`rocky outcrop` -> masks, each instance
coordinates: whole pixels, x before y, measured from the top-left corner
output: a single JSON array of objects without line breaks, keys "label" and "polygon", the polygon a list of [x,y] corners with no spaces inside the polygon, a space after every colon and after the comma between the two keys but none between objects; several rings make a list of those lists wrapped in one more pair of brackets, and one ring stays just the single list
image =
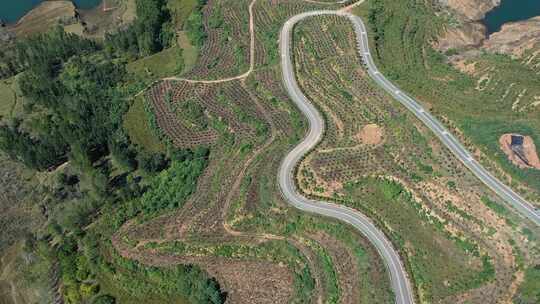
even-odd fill
[{"label": "rocky outcrop", "polygon": [[516,57],[521,57],[526,51],[534,49],[540,49],[540,16],[523,21],[505,24],[502,27],[500,31],[492,34],[485,42],[483,46],[484,49],[491,52],[507,54]]},{"label": "rocky outcrop", "polygon": [[450,50],[456,50],[460,56],[453,56],[451,60],[454,64],[457,59],[464,59],[476,56],[479,51],[487,51],[493,53],[507,54],[516,58],[522,58],[525,64],[536,67],[540,62],[540,17],[536,17],[528,20],[505,24],[499,32],[494,33],[487,37],[485,26],[478,21],[484,18],[486,13],[499,5],[501,0],[439,0],[439,2],[449,10],[457,22],[456,26],[448,26],[438,39],[434,44],[435,48],[443,52]]},{"label": "rocky outcrop", "polygon": [[436,48],[441,51],[445,52],[451,49],[462,49],[467,48],[476,47],[480,46],[485,38],[485,27],[479,23],[473,22],[471,23],[466,23],[459,27],[451,28],[447,28],[445,32],[440,36],[436,44]]},{"label": "rocky outcrop", "polygon": [[11,28],[18,37],[46,31],[52,26],[59,23],[64,25],[78,22],[78,14],[75,5],[70,1],[45,1],[33,9],[18,21],[16,25]]},{"label": "rocky outcrop", "polygon": [[456,19],[458,25],[453,27],[449,26],[445,30],[440,36],[437,43],[435,45],[436,49],[446,52],[447,50],[454,49],[458,50],[474,48],[480,46],[486,37],[486,31],[485,26],[478,21],[484,18],[486,13],[499,5],[501,0],[439,0],[439,3],[448,10],[449,10]]},{"label": "rocky outcrop", "polygon": [[440,3],[448,7],[458,14],[466,20],[471,21],[478,21],[484,18],[485,14],[492,9],[500,4],[501,0],[439,0]]}]

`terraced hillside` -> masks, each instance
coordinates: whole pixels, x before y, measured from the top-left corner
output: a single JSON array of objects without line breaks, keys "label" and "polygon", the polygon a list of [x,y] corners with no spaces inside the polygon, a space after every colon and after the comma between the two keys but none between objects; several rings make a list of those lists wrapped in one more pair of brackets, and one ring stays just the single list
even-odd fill
[{"label": "terraced hillside", "polygon": [[520,279],[515,277],[521,258],[512,248],[528,252],[532,249],[520,235],[522,227],[508,224],[482,202],[497,200],[485,187],[476,183],[476,178],[447,151],[431,133],[373,84],[363,69],[354,45],[354,33],[347,19],[338,17],[318,17],[306,21],[297,27],[295,34],[296,45],[295,60],[301,86],[308,96],[324,113],[327,127],[324,140],[304,161],[298,169],[298,183],[305,193],[315,197],[333,200],[364,211],[378,220],[405,255],[422,300],[453,303],[466,296],[472,301],[481,301],[489,293],[491,301],[513,298]]},{"label": "terraced hillside", "polygon": [[[277,176],[285,158],[313,127],[294,104],[283,78],[280,32],[289,18],[308,11],[353,11],[368,23],[373,54],[382,71],[426,104],[469,147],[484,164],[532,201],[537,200],[536,171],[515,169],[490,141],[502,131],[526,133],[536,140],[536,116],[526,111],[499,114],[488,96],[499,96],[511,75],[515,76],[509,95],[528,87],[523,100],[529,102],[536,82],[529,70],[503,56],[483,55],[477,59],[473,75],[465,75],[446,64],[444,55],[430,47],[442,21],[431,4],[380,0],[355,1],[267,0],[192,0],[180,3],[173,0],[136,0],[137,10],[156,12],[140,18],[159,29],[158,34],[136,26],[111,35],[106,42],[92,42],[64,59],[54,58],[56,72],[48,74],[57,91],[66,88],[73,94],[39,103],[42,91],[30,98],[25,82],[31,73],[21,65],[22,73],[4,83],[8,88],[23,88],[7,101],[0,145],[10,157],[1,158],[3,181],[16,177],[24,186],[9,186],[0,206],[8,216],[0,216],[0,221],[16,238],[1,237],[0,303],[56,302],[63,303],[395,303],[397,297],[381,252],[352,224],[296,210],[285,200]],[[293,27],[291,49],[296,79],[304,95],[324,117],[323,139],[297,166],[293,176],[300,195],[366,214],[397,251],[412,285],[414,303],[536,303],[540,260],[538,242],[540,228],[519,216],[472,174],[420,121],[372,81],[358,52],[357,37],[349,18],[342,15],[308,16]],[[17,162],[32,160],[49,164],[50,160],[16,152],[29,142],[39,146],[52,143],[42,130],[68,134],[73,141],[51,165],[25,170]],[[101,144],[87,145],[75,138],[89,134],[71,125],[56,127],[55,122],[66,116],[69,123],[95,108],[102,112],[86,129],[106,127]],[[9,149],[4,138],[17,138],[21,133],[28,136]],[[89,95],[91,85],[100,86],[103,95]],[[71,106],[65,112],[56,110],[57,100]],[[93,108],[76,107],[82,99]],[[395,44],[405,48],[400,52],[391,48]],[[494,114],[489,122],[481,114]],[[94,99],[102,100],[104,105],[90,103]],[[510,107],[508,99],[498,103]],[[481,102],[469,104],[477,96]],[[31,298],[21,295],[33,291]]]}]

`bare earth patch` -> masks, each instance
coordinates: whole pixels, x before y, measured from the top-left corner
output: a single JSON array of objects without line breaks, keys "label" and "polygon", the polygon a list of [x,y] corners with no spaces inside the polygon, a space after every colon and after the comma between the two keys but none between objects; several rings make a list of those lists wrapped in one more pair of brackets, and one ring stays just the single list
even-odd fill
[{"label": "bare earth patch", "polygon": [[381,143],[383,138],[383,129],[376,124],[368,124],[363,127],[356,137],[361,143],[369,145],[377,145]]},{"label": "bare earth patch", "polygon": [[525,136],[518,134],[505,134],[500,137],[499,142],[501,148],[508,157],[511,162],[515,165],[521,168],[531,168],[540,169],[540,161],[537,154],[535,144],[530,136]]},{"label": "bare earth patch", "polygon": [[45,31],[55,24],[59,23],[68,24],[72,24],[77,22],[76,17],[76,9],[74,5],[71,1],[44,1],[39,5],[28,13],[22,18],[19,21],[13,28],[13,30],[17,36],[25,36],[36,33],[40,33]]}]

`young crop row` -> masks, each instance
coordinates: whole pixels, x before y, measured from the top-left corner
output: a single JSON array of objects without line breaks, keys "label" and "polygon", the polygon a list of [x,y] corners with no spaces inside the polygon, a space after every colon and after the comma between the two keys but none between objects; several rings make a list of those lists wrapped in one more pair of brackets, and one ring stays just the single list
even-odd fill
[{"label": "young crop row", "polygon": [[[435,138],[409,114],[376,87],[363,70],[354,47],[349,47],[340,39],[324,33],[339,30],[340,23],[327,17],[318,17],[299,24],[295,30],[295,58],[297,77],[306,95],[324,113],[326,125],[325,139],[313,153],[305,159],[298,171],[299,184],[306,193],[316,198],[333,199],[371,214],[391,230],[390,236],[404,252],[423,297],[428,301],[453,301],[468,292],[471,299],[492,293],[491,298],[501,297],[513,279],[516,265],[512,260],[518,258],[517,250],[504,250],[499,244],[510,240],[486,240],[486,233],[512,230],[511,225],[499,226],[491,215],[486,215],[484,207],[475,207],[484,211],[473,210],[485,191],[475,180]],[[358,132],[367,124],[376,124],[383,132],[381,144],[367,145],[357,138]],[[469,261],[471,266],[464,272],[462,261]],[[428,252],[432,258],[428,261],[420,257]],[[486,283],[495,280],[498,288]],[[461,182],[446,178],[451,175]]]},{"label": "young crop row", "polygon": [[249,20],[248,8],[250,1],[246,0],[227,0],[223,1],[209,0],[203,11],[203,24],[206,38],[199,52],[199,56],[194,68],[186,75],[186,78],[195,79],[218,79],[235,76],[244,72],[249,68],[249,51],[250,43]]}]

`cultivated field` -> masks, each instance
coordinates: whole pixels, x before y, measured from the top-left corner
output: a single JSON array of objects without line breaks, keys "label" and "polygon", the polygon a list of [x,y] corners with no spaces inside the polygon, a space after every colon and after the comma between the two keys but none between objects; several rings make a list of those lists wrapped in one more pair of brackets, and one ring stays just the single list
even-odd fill
[{"label": "cultivated field", "polygon": [[[316,17],[297,25],[295,33],[295,60],[300,86],[324,114],[327,126],[324,140],[314,152],[306,158],[298,170],[298,184],[309,195],[335,200],[362,210],[378,220],[407,258],[409,268],[419,289],[420,298],[427,301],[451,303],[467,298],[472,302],[484,301],[489,294],[489,301],[513,298],[517,288],[523,277],[523,264],[533,263],[538,258],[535,252],[521,232],[526,227],[515,224],[514,220],[504,218],[510,213],[497,214],[493,207],[498,205],[495,198],[421,125],[373,84],[362,68],[354,47],[353,30],[346,19],[337,17]],[[533,252],[529,261],[523,259]]]},{"label": "cultivated field", "polygon": [[[386,267],[378,252],[364,236],[345,223],[300,212],[283,200],[276,176],[284,156],[304,137],[309,126],[284,89],[277,40],[281,27],[291,16],[311,10],[338,9],[354,2],[287,0],[166,1],[172,17],[162,25],[176,34],[177,44],[149,56],[129,53],[110,62],[125,61],[126,78],[111,100],[119,105],[104,116],[123,113],[109,123],[120,125],[103,145],[97,160],[72,147],[65,163],[36,174],[0,155],[0,210],[0,223],[6,232],[0,239],[0,302],[7,301],[15,279],[4,272],[23,273],[47,296],[47,302],[88,303],[108,294],[116,298],[116,303],[209,303],[193,296],[212,294],[215,303],[395,303]],[[307,17],[294,28],[292,51],[298,83],[326,120],[323,141],[300,162],[295,175],[298,188],[306,196],[348,206],[368,215],[397,248],[416,291],[417,303],[535,303],[540,270],[539,229],[518,217],[476,178],[421,123],[371,81],[357,52],[354,33],[348,19],[336,16]],[[357,10],[369,23],[373,53],[385,74],[416,95],[468,145],[487,166],[533,198],[539,197],[538,172],[514,168],[497,149],[500,133],[516,132],[531,136],[540,147],[534,98],[537,94],[537,80],[529,69],[517,69],[517,63],[501,56],[483,55],[474,62],[462,62],[469,75],[456,71],[428,46],[429,36],[440,26],[429,6],[412,1],[370,0]],[[25,111],[15,77],[0,82],[0,116],[15,116]],[[106,1],[108,21],[103,28],[132,21],[135,0]],[[33,226],[42,226],[43,236],[23,237]],[[82,17],[99,22],[96,10]],[[40,122],[33,117],[24,121],[23,127]],[[24,286],[15,285],[15,292],[26,293]],[[102,27],[88,35],[101,36]],[[123,99],[125,91],[136,97]],[[410,77],[413,70],[426,72]],[[507,111],[499,113],[498,104]]]}]

